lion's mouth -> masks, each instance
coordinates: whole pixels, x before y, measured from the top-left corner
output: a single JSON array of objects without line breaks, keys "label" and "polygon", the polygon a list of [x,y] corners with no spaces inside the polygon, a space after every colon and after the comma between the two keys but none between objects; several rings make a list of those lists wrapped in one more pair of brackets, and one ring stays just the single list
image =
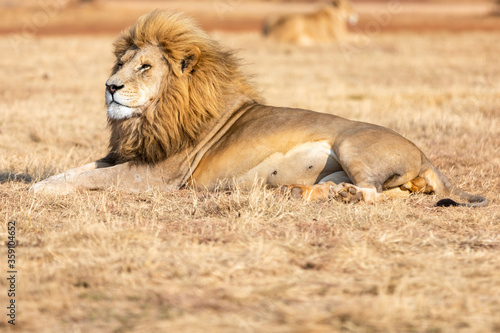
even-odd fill
[{"label": "lion's mouth", "polygon": [[126,105],[121,103],[116,100],[115,99],[113,95],[109,94],[109,98],[108,96],[106,96],[106,100],[108,107],[114,104],[125,107],[130,107]]},{"label": "lion's mouth", "polygon": [[111,106],[111,104],[115,104],[125,107],[130,107],[128,106],[118,102],[117,101],[113,99],[110,103]]},{"label": "lion's mouth", "polygon": [[126,107],[130,107],[126,105],[119,102],[115,99],[115,95],[110,93],[108,90],[106,90],[105,95],[105,99],[108,106],[109,107],[113,104],[115,104],[119,106]]}]

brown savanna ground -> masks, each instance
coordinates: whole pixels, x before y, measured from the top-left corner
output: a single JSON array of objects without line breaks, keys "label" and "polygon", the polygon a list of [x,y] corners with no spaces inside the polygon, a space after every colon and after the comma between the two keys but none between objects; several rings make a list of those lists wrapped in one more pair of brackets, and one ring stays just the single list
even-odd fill
[{"label": "brown savanna ground", "polygon": [[[269,104],[308,108],[383,125],[398,131],[416,143],[439,168],[464,190],[487,196],[493,202],[486,209],[434,208],[437,197],[420,195],[372,205],[345,205],[335,202],[309,203],[290,200],[258,186],[251,191],[213,192],[178,191],[131,194],[113,191],[79,193],[64,197],[35,197],[27,191],[33,181],[100,158],[106,153],[107,135],[103,87],[112,64],[111,45],[115,35],[2,35],[0,39],[0,295],[0,332],[458,332],[500,332],[500,68],[498,64],[500,32],[483,31],[387,32],[355,35],[349,44],[300,49],[270,44],[254,32],[211,32],[221,43],[236,49]],[[7,221],[16,221],[17,316],[15,328],[7,323]]]},{"label": "brown savanna ground", "polygon": [[[58,35],[98,33],[118,33],[123,27],[134,23],[139,15],[157,8],[170,8],[184,11],[195,17],[206,30],[256,31],[261,29],[262,23],[267,16],[285,13],[316,11],[323,0],[167,0],[98,0],[82,2],[81,0],[0,0],[0,33],[18,33],[29,36],[34,33],[38,35]],[[497,16],[500,12],[500,5],[494,0],[353,0],[354,7],[360,13],[359,24],[352,29],[359,33],[376,33],[380,31],[399,31],[403,30],[432,31],[438,29],[444,29],[454,31],[500,31],[500,21]]]}]

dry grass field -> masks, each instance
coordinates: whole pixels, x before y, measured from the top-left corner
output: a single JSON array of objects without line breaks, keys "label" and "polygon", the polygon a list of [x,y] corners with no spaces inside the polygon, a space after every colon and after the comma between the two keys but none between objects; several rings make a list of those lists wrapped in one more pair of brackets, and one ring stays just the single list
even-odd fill
[{"label": "dry grass field", "polygon": [[[10,35],[0,36],[0,235],[0,331],[5,332],[452,332],[500,332],[500,96],[500,32],[425,33],[409,32],[375,34],[357,38],[350,44],[301,49],[269,44],[256,33],[212,32],[215,37],[231,48],[236,48],[268,104],[307,108],[383,125],[396,130],[416,143],[445,174],[466,191],[487,196],[492,202],[488,208],[434,208],[437,197],[420,195],[371,205],[346,205],[335,202],[308,203],[287,199],[270,190],[256,187],[250,191],[195,192],[189,190],[132,194],[113,191],[81,193],[62,197],[34,196],[27,191],[34,181],[102,157],[106,153],[108,136],[104,103],[104,84],[112,64],[111,35],[43,36],[13,43]],[[7,222],[16,221],[16,326],[8,325]]]}]

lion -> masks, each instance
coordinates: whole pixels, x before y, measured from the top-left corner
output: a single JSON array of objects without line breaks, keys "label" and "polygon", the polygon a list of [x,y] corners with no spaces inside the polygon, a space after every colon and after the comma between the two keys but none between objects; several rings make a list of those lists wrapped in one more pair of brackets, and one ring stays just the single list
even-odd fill
[{"label": "lion", "polygon": [[333,115],[301,109],[267,106],[241,69],[234,53],[223,48],[198,27],[192,20],[182,14],[157,10],[140,18],[114,42],[115,63],[106,85],[105,95],[110,130],[109,153],[102,159],[48,178],[32,186],[33,192],[63,194],[77,191],[114,189],[132,192],[153,190],[169,191],[186,187],[200,190],[221,188],[235,183],[244,188],[260,182],[269,187],[285,190],[290,196],[310,200],[338,200],[352,203],[360,201],[374,203],[393,195],[407,195],[414,192],[456,196],[468,202],[458,203],[450,199],[440,200],[439,205],[487,206],[489,202],[486,198],[466,193],[455,186],[436,168],[414,144],[392,130],[368,123],[353,121]]},{"label": "lion", "polygon": [[286,15],[279,17],[270,17],[264,22],[263,31],[263,35],[276,41],[286,43],[304,46],[329,43],[344,39],[348,33],[347,24],[352,25],[356,24],[358,19],[358,15],[354,10],[348,0],[331,0],[316,12],[311,13]]}]

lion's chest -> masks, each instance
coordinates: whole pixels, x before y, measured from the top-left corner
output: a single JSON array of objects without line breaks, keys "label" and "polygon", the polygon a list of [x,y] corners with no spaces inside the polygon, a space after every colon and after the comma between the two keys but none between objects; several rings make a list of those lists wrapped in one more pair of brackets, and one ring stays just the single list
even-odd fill
[{"label": "lion's chest", "polygon": [[327,175],[342,169],[338,162],[329,142],[325,141],[299,143],[286,151],[269,152],[263,156],[246,149],[239,152],[233,151],[230,158],[224,153],[211,158],[204,169],[194,173],[193,177],[197,186],[206,187],[213,187],[217,182],[234,181],[246,187],[251,186],[256,180],[261,181],[271,186],[277,186],[287,184],[314,184]]}]

